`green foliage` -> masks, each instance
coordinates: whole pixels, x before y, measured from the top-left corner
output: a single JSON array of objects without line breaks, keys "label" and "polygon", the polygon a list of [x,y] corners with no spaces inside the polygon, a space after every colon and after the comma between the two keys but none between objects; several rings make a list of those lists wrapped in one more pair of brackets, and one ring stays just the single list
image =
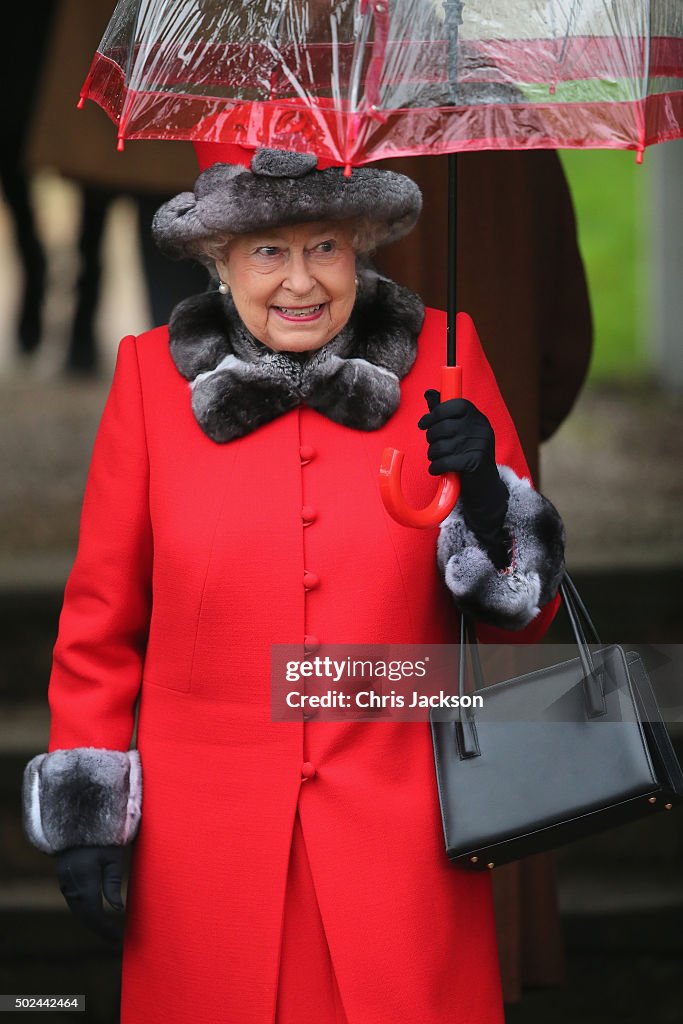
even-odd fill
[{"label": "green foliage", "polygon": [[595,328],[595,349],[590,374],[590,381],[623,380],[632,381],[647,374],[649,367],[644,326],[647,297],[645,216],[647,156],[643,165],[637,165],[633,151],[589,150],[563,150],[560,154],[570,185],[577,215],[580,245],[588,277]]}]

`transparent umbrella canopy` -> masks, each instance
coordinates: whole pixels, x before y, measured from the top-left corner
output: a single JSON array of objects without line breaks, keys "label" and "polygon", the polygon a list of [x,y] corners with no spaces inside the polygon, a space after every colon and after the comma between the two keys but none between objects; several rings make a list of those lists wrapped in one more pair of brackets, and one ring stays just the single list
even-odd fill
[{"label": "transparent umbrella canopy", "polygon": [[[119,0],[80,94],[97,102],[117,125],[120,148],[126,139],[178,139],[315,153],[319,166],[342,165],[345,173],[369,161],[398,156],[449,154],[447,356],[441,379],[441,400],[462,395],[461,368],[456,365],[456,333],[475,330],[469,316],[456,313],[456,153],[462,150],[573,148],[619,148],[635,150],[639,162],[646,146],[681,136],[683,123],[683,0],[247,0]],[[401,491],[402,452],[386,448],[379,473],[383,501],[393,517],[405,525],[429,527],[441,522],[454,506],[459,490],[455,473],[442,476],[436,496],[426,509],[410,509]]]},{"label": "transparent umbrella canopy", "polygon": [[345,0],[251,0],[246,4],[219,0],[120,0],[95,56],[81,96],[99,103],[117,124],[119,140],[146,138],[205,140],[315,152],[320,158],[348,166],[388,157],[482,149],[547,148],[628,148],[641,154],[646,146],[680,136],[683,119],[683,3],[679,0]]}]

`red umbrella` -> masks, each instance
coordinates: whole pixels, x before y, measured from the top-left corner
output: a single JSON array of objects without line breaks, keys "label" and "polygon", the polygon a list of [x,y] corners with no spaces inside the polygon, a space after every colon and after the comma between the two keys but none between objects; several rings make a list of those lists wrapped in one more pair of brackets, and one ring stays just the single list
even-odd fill
[{"label": "red umbrella", "polygon": [[[677,0],[514,0],[337,0],[255,0],[237,5],[218,0],[119,0],[95,57],[80,97],[94,99],[118,125],[119,148],[127,138],[181,139],[313,152],[321,165],[338,164],[346,169],[385,157],[449,153],[449,272],[447,362],[442,371],[441,399],[461,395],[461,370],[456,364],[455,219],[456,153],[461,150],[535,148],[623,148],[635,150],[639,163],[646,146],[683,135],[683,2]],[[386,448],[380,474],[382,494],[390,514],[407,525],[431,526],[443,521],[457,501],[457,475],[443,476],[435,499],[424,511],[409,508],[399,486],[402,453]],[[467,314],[458,315],[457,332],[475,329]]]}]

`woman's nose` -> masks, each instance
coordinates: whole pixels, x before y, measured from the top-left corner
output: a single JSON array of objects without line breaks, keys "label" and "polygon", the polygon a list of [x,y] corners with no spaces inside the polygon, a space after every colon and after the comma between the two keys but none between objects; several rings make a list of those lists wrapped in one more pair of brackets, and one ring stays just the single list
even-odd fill
[{"label": "woman's nose", "polygon": [[315,280],[311,273],[306,261],[306,257],[304,253],[290,253],[283,285],[296,294],[305,295],[311,291],[315,284]]}]

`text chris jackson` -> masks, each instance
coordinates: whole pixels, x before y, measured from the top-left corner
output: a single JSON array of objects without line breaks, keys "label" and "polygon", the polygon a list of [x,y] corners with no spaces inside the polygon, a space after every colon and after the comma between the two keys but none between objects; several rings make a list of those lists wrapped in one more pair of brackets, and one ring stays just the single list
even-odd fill
[{"label": "text chris jackson", "polygon": [[[350,694],[340,690],[329,690],[319,694],[309,694],[298,691],[290,691],[286,693],[286,704],[292,708],[301,708],[307,706],[325,708],[419,708],[440,707],[447,708],[470,707],[483,707],[483,699],[482,695],[450,694],[442,690],[435,694],[427,694],[413,690],[410,695],[405,695],[392,690],[388,693],[378,693],[374,691],[358,691]],[[410,697],[406,704],[406,696]]]}]

